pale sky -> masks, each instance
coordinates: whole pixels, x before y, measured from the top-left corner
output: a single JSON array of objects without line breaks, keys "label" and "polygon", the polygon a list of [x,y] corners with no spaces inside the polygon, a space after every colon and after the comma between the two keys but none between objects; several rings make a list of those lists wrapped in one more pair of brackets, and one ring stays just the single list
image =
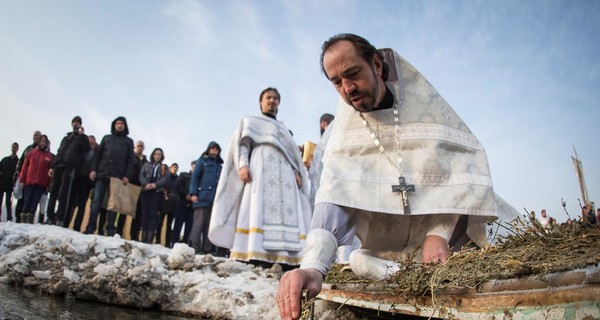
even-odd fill
[{"label": "pale sky", "polygon": [[590,199],[600,205],[600,153],[598,144],[600,105],[600,2],[591,0],[569,1],[377,1],[292,1],[141,1],[86,1],[0,0],[0,156],[9,155],[11,142],[18,141],[22,150],[31,143],[32,132],[38,129],[49,136],[55,152],[74,115],[81,115],[86,132],[100,138],[109,133],[111,121],[120,115],[127,117],[131,139],[145,141],[147,155],[156,147],[164,148],[167,163],[178,162],[182,171],[205,150],[211,139],[227,149],[230,137],[241,116],[259,113],[258,95],[268,85],[278,88],[282,96],[278,117],[293,131],[297,144],[318,140],[318,118],[325,112],[334,113],[338,95],[319,69],[320,45],[333,34],[349,32],[363,36],[378,48],[391,47],[420,71],[460,115],[487,150],[495,191],[520,211],[545,209],[560,222],[567,219],[560,202],[563,197],[572,218],[580,214],[577,198],[582,198],[570,157],[574,144],[583,163]]}]

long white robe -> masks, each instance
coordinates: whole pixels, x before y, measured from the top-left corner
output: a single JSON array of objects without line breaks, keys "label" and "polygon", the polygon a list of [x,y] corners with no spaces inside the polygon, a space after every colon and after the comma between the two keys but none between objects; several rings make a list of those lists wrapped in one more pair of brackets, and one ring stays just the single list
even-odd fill
[{"label": "long white robe", "polygon": [[[244,117],[231,139],[216,194],[209,230],[209,238],[215,245],[231,249],[231,258],[245,261],[256,260],[289,264],[294,265],[300,263],[311,216],[310,206],[308,198],[309,183],[299,151],[288,129],[281,123],[268,117],[261,115]],[[249,165],[252,182],[245,184],[239,179],[239,147],[245,137],[253,141]],[[303,187],[298,189],[295,179],[294,170],[302,175]]]}]

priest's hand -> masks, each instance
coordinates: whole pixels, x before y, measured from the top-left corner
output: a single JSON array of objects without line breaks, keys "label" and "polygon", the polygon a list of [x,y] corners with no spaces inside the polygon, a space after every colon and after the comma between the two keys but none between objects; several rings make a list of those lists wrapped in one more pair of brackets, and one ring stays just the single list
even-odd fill
[{"label": "priest's hand", "polygon": [[251,182],[251,175],[248,166],[243,166],[243,167],[239,169],[239,176],[242,182],[247,183]]},{"label": "priest's hand", "polygon": [[308,289],[308,298],[311,299],[318,295],[321,290],[323,277],[323,274],[315,269],[295,269],[284,274],[281,279],[278,289],[277,298],[281,319],[287,320],[290,319],[300,319],[301,295],[302,291]]},{"label": "priest's hand", "polygon": [[447,240],[439,236],[435,235],[428,235],[425,240],[423,244],[423,263],[428,263],[445,262],[449,258],[450,254],[448,242]]}]

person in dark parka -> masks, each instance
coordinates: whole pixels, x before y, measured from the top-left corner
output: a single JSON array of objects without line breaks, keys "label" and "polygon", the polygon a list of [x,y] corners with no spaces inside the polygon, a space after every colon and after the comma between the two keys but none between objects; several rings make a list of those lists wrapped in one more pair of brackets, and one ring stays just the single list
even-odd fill
[{"label": "person in dark parka", "polygon": [[[125,117],[120,116],[116,118],[111,125],[111,134],[104,136],[95,154],[90,174],[90,180],[95,181],[94,194],[94,198],[90,210],[90,219],[85,231],[86,234],[92,234],[96,231],[97,223],[97,217],[102,205],[105,195],[109,188],[110,181],[110,177],[114,177],[120,179],[124,184],[128,184],[133,171],[134,156],[133,149],[133,140],[128,137],[129,131]],[[108,217],[107,234],[112,237],[115,233],[115,225],[116,213],[108,211]]]}]

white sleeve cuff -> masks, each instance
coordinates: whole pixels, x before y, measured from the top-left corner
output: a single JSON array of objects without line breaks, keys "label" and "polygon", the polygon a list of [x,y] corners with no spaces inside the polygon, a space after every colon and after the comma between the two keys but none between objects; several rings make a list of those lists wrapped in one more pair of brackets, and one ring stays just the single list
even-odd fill
[{"label": "white sleeve cuff", "polygon": [[307,236],[304,254],[300,267],[300,269],[307,269],[311,268],[319,271],[325,276],[327,274],[330,267],[333,262],[338,245],[337,240],[333,233],[327,230],[318,228],[318,229],[311,229]]},{"label": "white sleeve cuff", "polygon": [[426,236],[435,235],[443,238],[447,241],[449,241],[454,231],[457,222],[460,216],[455,214],[439,214],[435,215],[431,215],[429,229]]}]

